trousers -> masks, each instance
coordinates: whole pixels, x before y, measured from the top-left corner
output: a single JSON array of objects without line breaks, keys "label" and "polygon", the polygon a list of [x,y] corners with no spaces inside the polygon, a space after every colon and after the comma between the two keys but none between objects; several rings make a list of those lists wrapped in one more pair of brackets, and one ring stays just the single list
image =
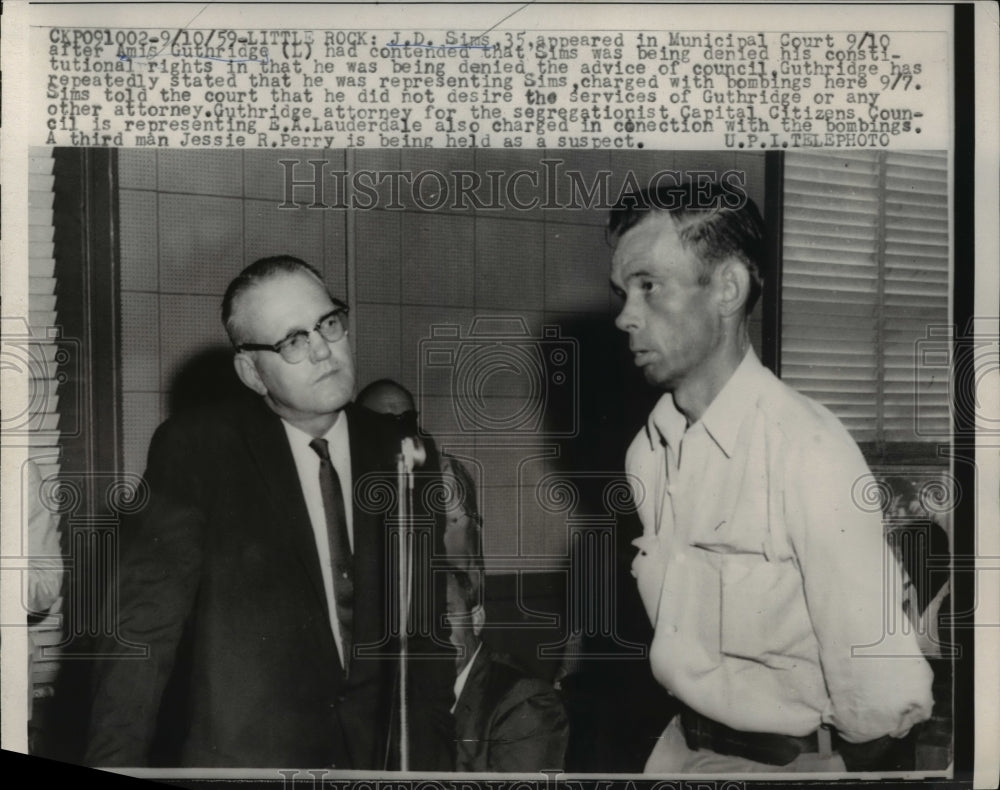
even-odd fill
[{"label": "trousers", "polygon": [[844,773],[846,769],[842,756],[835,753],[825,756],[815,753],[803,753],[786,766],[776,766],[735,756],[723,755],[705,749],[693,750],[688,747],[681,729],[679,716],[675,716],[658,739],[645,765],[644,774],[684,774],[733,774],[738,776],[749,773]]}]

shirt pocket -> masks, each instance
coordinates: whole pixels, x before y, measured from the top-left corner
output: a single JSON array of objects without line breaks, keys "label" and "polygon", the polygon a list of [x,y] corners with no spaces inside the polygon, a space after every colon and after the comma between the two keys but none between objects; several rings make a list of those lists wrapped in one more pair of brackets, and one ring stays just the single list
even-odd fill
[{"label": "shirt pocket", "polygon": [[811,631],[797,568],[790,561],[770,561],[762,554],[734,554],[721,555],[721,605],[720,650],[725,655],[755,661],[774,668],[790,668],[802,655],[803,641]]}]

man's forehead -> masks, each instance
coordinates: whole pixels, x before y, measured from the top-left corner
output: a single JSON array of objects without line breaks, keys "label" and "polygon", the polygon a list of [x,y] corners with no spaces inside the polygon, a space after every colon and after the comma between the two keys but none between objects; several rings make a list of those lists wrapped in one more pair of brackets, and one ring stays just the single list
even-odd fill
[{"label": "man's forehead", "polygon": [[237,311],[243,312],[249,321],[268,325],[272,328],[283,326],[290,329],[311,324],[335,306],[324,285],[308,272],[290,272],[277,274],[254,283],[237,302]]},{"label": "man's forehead", "polygon": [[680,237],[676,225],[667,212],[651,212],[620,237],[612,256],[613,273],[625,277],[650,266],[666,266],[679,257],[688,257],[690,254]]}]

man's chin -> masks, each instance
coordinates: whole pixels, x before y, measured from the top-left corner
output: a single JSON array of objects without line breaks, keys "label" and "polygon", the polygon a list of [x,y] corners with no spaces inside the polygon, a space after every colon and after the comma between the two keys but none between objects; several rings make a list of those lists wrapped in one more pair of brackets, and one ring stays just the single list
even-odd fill
[{"label": "man's chin", "polygon": [[350,403],[351,398],[349,397],[340,397],[328,400],[324,405],[322,411],[326,413],[338,413]]},{"label": "man's chin", "polygon": [[339,411],[351,401],[353,396],[353,382],[349,383],[330,377],[320,382],[315,393],[316,406],[321,410],[331,411]]},{"label": "man's chin", "polygon": [[669,377],[665,376],[663,372],[659,370],[651,363],[642,367],[642,373],[647,383],[655,387],[663,389],[668,387],[669,383]]},{"label": "man's chin", "polygon": [[304,420],[313,420],[325,417],[335,417],[350,401],[349,395],[312,400],[308,403],[291,404],[278,401],[268,396],[264,398],[269,407],[279,416],[295,424]]}]

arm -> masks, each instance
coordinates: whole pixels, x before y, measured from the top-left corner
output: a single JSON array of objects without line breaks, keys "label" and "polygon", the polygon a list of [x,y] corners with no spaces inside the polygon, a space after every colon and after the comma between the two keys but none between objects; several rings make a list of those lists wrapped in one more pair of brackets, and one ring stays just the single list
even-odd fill
[{"label": "arm", "polygon": [[127,528],[134,530],[119,567],[119,577],[108,592],[112,608],[117,599],[118,609],[113,633],[101,639],[97,649],[104,657],[97,660],[86,764],[106,766],[145,766],[164,689],[173,667],[177,645],[192,608],[198,585],[202,556],[201,542],[205,516],[194,503],[198,480],[194,480],[195,456],[186,449],[183,435],[168,424],[160,427],[151,444],[146,479],[151,490],[148,505]]},{"label": "arm", "polygon": [[904,633],[901,579],[897,561],[885,542],[879,506],[864,502],[860,492],[871,476],[860,452],[843,430],[804,438],[788,464],[789,535],[800,566],[810,618],[819,643],[820,659],[830,701],[823,721],[835,726],[844,739],[855,744],[884,736],[903,737],[914,724],[930,717],[932,675],[912,632]]}]

